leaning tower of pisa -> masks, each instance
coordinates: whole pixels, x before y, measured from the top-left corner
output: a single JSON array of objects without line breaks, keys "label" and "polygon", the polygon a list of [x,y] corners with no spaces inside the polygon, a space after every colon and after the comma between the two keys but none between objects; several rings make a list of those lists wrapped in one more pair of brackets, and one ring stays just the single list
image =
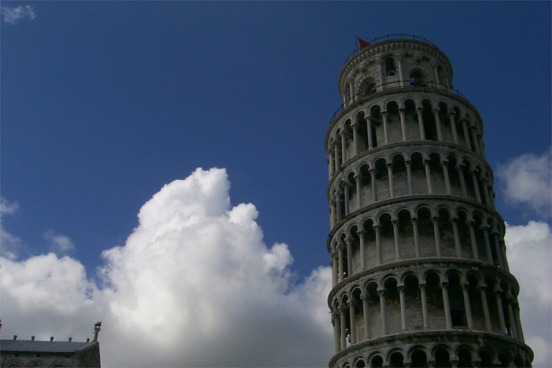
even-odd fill
[{"label": "leaning tower of pisa", "polygon": [[452,66],[446,55],[429,41],[417,37],[401,35],[381,38],[366,44],[346,62],[339,77],[338,88],[343,100],[342,107],[332,119],[325,138],[329,170],[328,193],[331,229],[327,243],[333,271],[333,286],[328,298],[334,330],[335,352],[329,364],[331,368],[388,367],[529,367],[533,352],[524,342],[517,298],[520,286],[509,271],[504,242],[505,225],[494,204],[493,173],[485,157],[481,116],[468,100],[452,88]]}]

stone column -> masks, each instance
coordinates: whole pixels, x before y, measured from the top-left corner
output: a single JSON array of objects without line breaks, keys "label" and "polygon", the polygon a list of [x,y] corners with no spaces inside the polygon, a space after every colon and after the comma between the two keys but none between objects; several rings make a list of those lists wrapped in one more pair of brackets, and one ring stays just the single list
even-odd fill
[{"label": "stone column", "polygon": [[406,141],[407,140],[406,129],[405,114],[405,110],[404,108],[400,108],[399,111],[399,113],[401,128],[402,141]]},{"label": "stone column", "polygon": [[356,156],[358,155],[358,131],[357,133],[358,124],[359,123],[355,122],[351,124],[351,127],[353,131],[353,146],[354,150],[353,155]]},{"label": "stone column", "polygon": [[499,235],[499,232],[496,230],[494,230],[492,236],[493,234],[493,243],[497,257],[498,265],[503,268],[504,266],[503,260],[503,256],[500,248],[498,239]]},{"label": "stone column", "polygon": [[369,323],[368,318],[369,314],[368,305],[368,295],[367,295],[363,293],[362,295],[363,315],[364,329],[364,333],[365,339],[369,339],[370,338],[369,327]]},{"label": "stone column", "polygon": [[423,325],[424,329],[428,329],[429,328],[428,309],[427,303],[426,286],[425,282],[419,284],[420,288],[421,297],[422,309],[422,313]]},{"label": "stone column", "polygon": [[342,244],[339,242],[337,245],[338,254],[337,252],[338,258],[338,282],[342,281],[344,278],[344,272],[343,253]]},{"label": "stone column", "polygon": [[488,206],[492,206],[492,202],[490,198],[489,190],[489,186],[487,182],[488,181],[484,179],[483,182],[483,192],[485,200],[485,204]]},{"label": "stone column", "polygon": [[470,142],[470,139],[468,130],[467,126],[466,121],[465,119],[461,119],[460,122],[462,126],[464,137],[465,145],[468,149],[472,149]]},{"label": "stone column", "polygon": [[444,307],[445,316],[446,324],[446,329],[448,330],[452,329],[452,322],[451,315],[449,298],[448,291],[448,283],[446,282],[442,282],[441,285],[442,294]]},{"label": "stone column", "polygon": [[386,305],[385,294],[384,296],[385,289],[381,288],[378,288],[378,292],[380,301],[381,319],[382,327],[382,335],[386,335],[387,333],[386,318]]},{"label": "stone column", "polygon": [[481,153],[480,148],[479,141],[476,133],[476,129],[474,125],[469,128],[469,132],[473,142],[473,148],[476,153],[479,154]]},{"label": "stone column", "polygon": [[425,134],[423,116],[423,107],[417,107],[416,110],[418,118],[419,129],[420,135],[420,140],[424,140],[426,139]]},{"label": "stone column", "polygon": [[489,311],[487,298],[486,291],[487,287],[484,283],[480,287],[481,298],[483,307],[484,316],[486,328],[487,332],[492,332],[492,328],[490,318],[490,313]]},{"label": "stone column", "polygon": [[388,179],[389,190],[390,196],[388,197],[393,198],[394,196],[394,185],[393,176],[392,163],[387,163]]},{"label": "stone column", "polygon": [[411,160],[405,160],[406,170],[407,174],[408,192],[409,195],[412,195],[413,193],[412,179],[411,164]]},{"label": "stone column", "polygon": [[445,183],[446,193],[450,195],[451,193],[451,189],[450,176],[448,170],[448,161],[444,160],[442,163],[443,170]]},{"label": "stone column", "polygon": [[501,290],[499,285],[497,285],[494,291],[495,295],[498,312],[500,325],[501,332],[504,333],[506,332],[506,328],[504,312],[502,304],[502,297],[501,299],[502,294],[502,290]]},{"label": "stone column", "polygon": [[416,217],[412,217],[413,234],[414,238],[415,252],[416,257],[419,258],[421,254],[420,255],[420,251],[419,244],[420,244],[419,239],[419,232],[417,223],[417,219]]},{"label": "stone column", "polygon": [[339,149],[336,141],[334,144],[333,150],[334,152],[334,169],[336,173],[340,168],[341,166],[340,164],[339,153]]},{"label": "stone column", "polygon": [[465,197],[467,197],[467,190],[466,185],[463,168],[463,165],[458,165],[457,167],[462,191],[462,195]]},{"label": "stone column", "polygon": [[357,232],[359,237],[360,265],[360,269],[363,270],[365,269],[365,233],[363,229],[362,229]]},{"label": "stone column", "polygon": [[336,189],[336,220],[337,222],[341,221],[342,217],[342,211],[341,194],[341,190],[337,191]]},{"label": "stone column", "polygon": [[432,218],[433,222],[434,233],[435,239],[436,252],[436,256],[439,257],[441,256],[441,244],[440,237],[439,222],[439,218],[440,217],[436,216]]},{"label": "stone column", "polygon": [[355,182],[356,188],[356,209],[359,210],[362,208],[361,191],[362,191],[361,182],[361,175],[354,175]]},{"label": "stone column", "polygon": [[377,260],[379,265],[381,265],[383,263],[382,258],[381,243],[380,236],[380,225],[378,224],[374,224],[373,227],[375,232],[376,244]]},{"label": "stone column", "polygon": [[503,263],[503,267],[507,272],[511,272],[509,270],[509,266],[508,261],[506,255],[506,247],[504,241],[500,241],[499,243],[501,250],[501,254],[503,255],[502,259]]},{"label": "stone column", "polygon": [[369,170],[369,171],[371,178],[372,203],[378,202],[377,201],[377,191],[376,186],[377,182],[374,168],[373,168]]},{"label": "stone column", "polygon": [[470,174],[471,174],[472,181],[474,193],[475,193],[475,199],[480,203],[482,203],[477,177],[477,172],[476,174],[475,170],[472,170]]},{"label": "stone column", "polygon": [[356,344],[356,323],[355,308],[354,301],[352,298],[349,304],[349,308],[350,328],[350,340],[351,344]]},{"label": "stone column", "polygon": [[520,313],[519,305],[516,299],[512,304],[514,311],[515,324],[517,329],[517,333],[518,339],[522,342],[524,342],[524,336],[520,320],[520,316],[519,311]]},{"label": "stone column", "polygon": [[398,220],[394,219],[396,220],[392,220],[392,222],[394,237],[395,255],[395,259],[398,260],[400,259],[400,241],[399,237]]},{"label": "stone column", "polygon": [[398,285],[401,313],[401,322],[402,330],[407,330],[406,319],[406,308],[404,290],[404,285]]},{"label": "stone column", "polygon": [[436,129],[437,133],[438,141],[442,142],[442,130],[441,123],[439,115],[439,111],[441,111],[437,108],[433,110],[436,125]]},{"label": "stone column", "polygon": [[433,193],[431,179],[431,172],[430,168],[429,161],[428,159],[424,159],[425,173],[427,186],[428,194],[432,194]]},{"label": "stone column", "polygon": [[343,193],[344,211],[344,215],[345,217],[348,216],[351,211],[350,212],[349,200],[350,196],[349,187],[349,183],[345,181],[343,187]]},{"label": "stone column", "polygon": [[455,114],[452,110],[450,113],[449,111],[449,116],[452,134],[453,136],[453,140],[454,144],[458,144],[458,135],[456,127],[455,118]]},{"label": "stone column", "polygon": [[399,87],[404,87],[404,83],[403,70],[402,66],[401,59],[399,56],[397,59],[397,68],[399,76]]},{"label": "stone column", "polygon": [[474,223],[475,222],[471,221],[467,223],[467,225],[469,229],[471,246],[472,247],[473,259],[479,262],[478,246],[475,234],[474,227]]},{"label": "stone column", "polygon": [[457,225],[458,218],[453,218],[452,221],[453,232],[455,245],[456,252],[456,256],[457,258],[461,258],[462,256],[460,239],[459,238],[458,223]]},{"label": "stone column", "polygon": [[514,299],[509,294],[507,306],[509,322],[510,322],[510,336],[513,338],[518,339],[517,329],[517,325],[515,320],[513,311],[512,306],[512,299]]},{"label": "stone column", "polygon": [[335,208],[336,204],[335,196],[333,192],[331,193],[330,206],[330,224],[332,229],[335,225],[337,221],[337,217]]},{"label": "stone column", "polygon": [[388,144],[388,139],[387,122],[388,124],[387,115],[387,111],[383,111],[381,112],[383,123],[384,142],[384,144]]},{"label": "stone column", "polygon": [[341,165],[344,165],[347,160],[346,141],[346,135],[344,130],[342,130],[340,134],[341,136],[341,150],[342,154],[341,161]]},{"label": "stone column", "polygon": [[371,117],[368,115],[366,119],[367,125],[367,129],[368,143],[369,149],[372,149],[374,147],[373,144],[372,128]]},{"label": "stone column", "polygon": [[340,318],[336,315],[335,311],[332,317],[332,319],[334,330],[334,349],[337,354],[341,349],[340,343],[341,339],[340,338],[341,329],[340,322]]},{"label": "stone column", "polygon": [[335,171],[334,166],[333,150],[334,149],[329,149],[327,153],[327,157],[329,169],[330,177],[334,174]]},{"label": "stone column", "polygon": [[346,334],[347,336],[346,325],[346,321],[345,310],[346,306],[344,305],[340,307],[340,315],[341,335],[341,349],[345,349],[347,347]]},{"label": "stone column", "polygon": [[489,228],[488,226],[482,226],[482,230],[483,232],[485,245],[487,256],[488,263],[492,265],[494,264],[490,242],[489,237],[489,232],[488,234]]},{"label": "stone column", "polygon": [[332,246],[331,256],[332,276],[332,285],[335,286],[338,282],[338,263],[336,251]]},{"label": "stone column", "polygon": [[468,327],[468,329],[472,330],[473,328],[473,320],[470,301],[469,296],[468,290],[469,284],[465,283],[461,285],[463,294],[464,302],[464,308],[465,308]]},{"label": "stone column", "polygon": [[347,276],[351,276],[353,274],[352,259],[352,239],[351,239],[348,237],[346,241],[347,262]]}]

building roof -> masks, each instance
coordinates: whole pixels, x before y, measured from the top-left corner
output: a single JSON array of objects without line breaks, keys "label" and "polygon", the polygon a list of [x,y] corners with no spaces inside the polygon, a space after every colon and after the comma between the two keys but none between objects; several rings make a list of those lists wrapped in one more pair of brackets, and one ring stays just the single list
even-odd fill
[{"label": "building roof", "polygon": [[54,341],[19,340],[18,340],[0,340],[0,352],[17,352],[48,353],[77,353],[88,349],[98,344],[97,341],[84,342]]}]

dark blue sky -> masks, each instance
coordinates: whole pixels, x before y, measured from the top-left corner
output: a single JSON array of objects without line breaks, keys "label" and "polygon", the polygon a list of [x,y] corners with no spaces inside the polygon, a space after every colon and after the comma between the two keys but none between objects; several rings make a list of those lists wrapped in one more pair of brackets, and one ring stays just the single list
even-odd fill
[{"label": "dark blue sky", "polygon": [[[69,236],[76,246],[73,255],[86,265],[90,274],[101,261],[100,251],[123,243],[137,223],[136,215],[140,207],[167,182],[188,176],[195,168],[225,167],[230,175],[232,204],[252,202],[260,212],[258,221],[265,231],[265,243],[284,242],[289,245],[299,276],[306,276],[315,266],[328,264],[326,241],[329,226],[326,194],[327,170],[323,139],[329,122],[340,102],[336,84],[342,65],[355,49],[355,33],[367,40],[388,34],[407,33],[427,38],[446,53],[454,66],[454,85],[480,112],[484,121],[487,158],[493,168],[524,153],[541,154],[550,148],[550,2],[33,2],[36,19],[1,25],[1,197],[19,204],[19,212],[3,220],[5,227],[21,238],[26,247],[22,255],[48,252],[44,232],[51,231]],[[510,224],[527,223],[531,215],[500,200],[500,183],[496,183],[499,210]],[[26,3],[3,1],[6,6]]]}]

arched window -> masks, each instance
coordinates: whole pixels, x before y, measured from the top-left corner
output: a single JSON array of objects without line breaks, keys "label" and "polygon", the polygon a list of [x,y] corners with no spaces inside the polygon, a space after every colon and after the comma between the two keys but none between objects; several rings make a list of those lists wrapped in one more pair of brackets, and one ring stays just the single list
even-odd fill
[{"label": "arched window", "polygon": [[377,91],[376,86],[376,84],[372,78],[370,78],[365,80],[361,83],[358,94],[359,92],[360,97],[364,97],[372,94],[376,92]]},{"label": "arched window", "polygon": [[385,58],[385,67],[386,75],[389,76],[395,76],[396,74],[396,68],[394,58],[391,56],[389,56]]},{"label": "arched window", "polygon": [[410,81],[410,85],[414,87],[421,87],[425,86],[426,82],[423,76],[422,70],[416,69],[412,71],[411,70],[409,77]]}]

